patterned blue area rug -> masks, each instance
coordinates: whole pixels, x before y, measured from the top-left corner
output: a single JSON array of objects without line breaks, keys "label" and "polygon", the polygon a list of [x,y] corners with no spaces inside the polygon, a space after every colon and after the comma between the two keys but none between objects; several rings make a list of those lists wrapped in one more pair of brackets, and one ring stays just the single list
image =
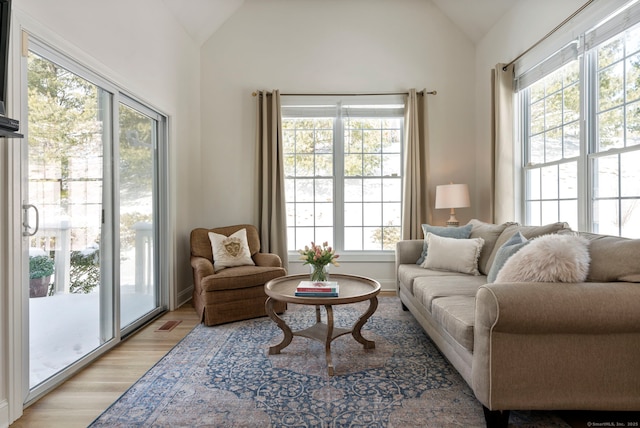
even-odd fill
[{"label": "patterned blue area rug", "polygon": [[[282,341],[282,331],[267,317],[212,327],[199,325],[96,420],[90,427],[403,427],[482,427],[484,423],[482,408],[467,385],[435,347],[409,312],[403,312],[397,297],[381,297],[379,307],[362,330],[363,337],[376,342],[375,349],[366,350],[348,334],[331,343],[335,376],[328,377],[323,343],[296,336],[290,345],[277,355],[268,355],[268,347]],[[509,425],[525,427],[568,427],[564,421],[551,412],[512,412]],[[283,317],[295,331],[315,324],[315,311],[312,306],[290,305]],[[368,302],[334,307],[336,326],[351,327],[366,309]]]}]

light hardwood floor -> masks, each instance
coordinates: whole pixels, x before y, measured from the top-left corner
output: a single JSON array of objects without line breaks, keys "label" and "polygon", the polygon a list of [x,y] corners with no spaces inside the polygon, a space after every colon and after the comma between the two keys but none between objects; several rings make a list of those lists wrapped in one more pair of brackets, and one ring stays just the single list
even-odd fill
[{"label": "light hardwood floor", "polygon": [[[9,428],[65,428],[86,427],[115,401],[198,324],[198,319],[195,311],[190,302],[177,310],[165,314],[123,342],[44,397],[24,410],[23,416],[12,424]],[[636,426],[640,420],[640,412],[559,412],[560,416],[573,428],[586,428],[588,421],[616,421],[628,426]],[[155,331],[169,320],[180,320],[182,322],[169,332]],[[394,291],[382,291],[381,296],[396,296]]]},{"label": "light hardwood floor", "polygon": [[[23,416],[12,424],[9,428],[65,428],[86,427],[124,393],[132,385],[198,324],[199,320],[190,301],[177,310],[163,315],[134,335],[127,339],[51,392],[24,410]],[[181,320],[181,323],[169,332],[155,331],[168,320]],[[382,291],[380,295],[387,296],[397,295],[392,291]]]},{"label": "light hardwood floor", "polygon": [[[24,410],[23,416],[12,424],[10,428],[63,428],[86,427],[125,392],[135,382],[198,324],[198,317],[190,302],[175,311],[166,313],[127,339],[51,392]],[[179,324],[170,331],[155,331],[169,320],[182,320]]]}]

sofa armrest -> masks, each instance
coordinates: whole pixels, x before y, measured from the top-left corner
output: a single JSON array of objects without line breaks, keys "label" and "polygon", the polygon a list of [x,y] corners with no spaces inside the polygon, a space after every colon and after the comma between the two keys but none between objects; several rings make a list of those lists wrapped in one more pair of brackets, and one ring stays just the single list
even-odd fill
[{"label": "sofa armrest", "polygon": [[640,311],[638,307],[640,300],[640,284],[620,282],[610,283],[495,283],[482,286],[477,292],[476,317],[476,325],[489,329],[494,332],[533,334],[542,333],[576,333],[599,334],[640,332]]},{"label": "sofa armrest", "polygon": [[637,386],[640,382],[640,360],[636,357],[640,344],[640,284],[620,282],[604,283],[514,283],[488,284],[480,287],[476,295],[476,306],[472,371],[472,387],[477,398],[490,410],[524,409],[629,410],[640,407],[640,397],[637,393]]},{"label": "sofa armrest", "polygon": [[396,272],[397,270],[397,266],[401,264],[415,264],[420,257],[422,253],[423,246],[424,240],[402,240],[397,242],[396,247],[395,259],[396,261]]},{"label": "sofa armrest", "polygon": [[398,269],[401,264],[415,264],[422,254],[424,240],[401,240],[396,243],[395,262],[395,272],[398,290],[400,286],[398,275]]},{"label": "sofa armrest", "polygon": [[272,267],[282,267],[281,258],[277,254],[271,253],[257,253],[252,256],[254,262],[257,266]]}]

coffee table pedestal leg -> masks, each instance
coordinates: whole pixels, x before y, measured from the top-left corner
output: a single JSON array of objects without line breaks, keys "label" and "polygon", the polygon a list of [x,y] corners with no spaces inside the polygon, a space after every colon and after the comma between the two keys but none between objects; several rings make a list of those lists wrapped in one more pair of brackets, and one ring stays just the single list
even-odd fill
[{"label": "coffee table pedestal leg", "polygon": [[265,308],[268,316],[276,323],[279,328],[283,331],[284,335],[282,342],[269,348],[269,355],[279,354],[281,350],[288,346],[291,342],[293,338],[293,334],[291,329],[286,325],[285,321],[276,314],[273,307],[275,301],[270,297],[268,297],[265,303]]},{"label": "coffee table pedestal leg", "polygon": [[375,349],[375,341],[371,341],[366,339],[362,336],[361,331],[362,327],[366,324],[367,320],[371,317],[376,310],[378,305],[378,301],[376,296],[375,296],[369,300],[369,308],[366,313],[361,316],[353,328],[352,334],[355,340],[364,345],[364,349]]},{"label": "coffee table pedestal leg", "polygon": [[361,333],[362,328],[377,309],[378,303],[377,297],[374,297],[369,300],[369,308],[358,320],[351,329],[340,328],[334,326],[334,318],[332,305],[323,305],[326,311],[327,317],[326,323],[322,322],[320,314],[320,307],[316,304],[316,324],[303,330],[293,332],[283,319],[278,316],[273,309],[274,300],[270,297],[266,300],[265,307],[268,315],[278,326],[283,331],[284,335],[282,342],[269,348],[269,355],[279,354],[281,350],[288,346],[291,342],[294,336],[300,336],[319,341],[325,344],[325,354],[328,371],[329,376],[334,376],[334,370],[331,353],[331,342],[340,336],[351,333],[355,340],[362,344],[365,349],[375,349],[375,342],[364,338]]}]

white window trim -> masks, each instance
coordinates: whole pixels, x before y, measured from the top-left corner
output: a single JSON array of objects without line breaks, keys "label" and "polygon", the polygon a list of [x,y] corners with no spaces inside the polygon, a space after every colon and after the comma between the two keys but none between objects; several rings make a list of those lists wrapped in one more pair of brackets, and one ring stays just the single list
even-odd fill
[{"label": "white window trim", "polygon": [[[319,117],[330,116],[341,119],[343,110],[340,106],[344,104],[356,106],[348,109],[350,117],[391,117],[396,117],[404,119],[404,107],[405,101],[403,95],[313,95],[309,96],[295,95],[281,95],[282,118],[309,117],[310,112]],[[344,250],[344,235],[340,233],[335,235],[334,247],[339,249],[340,261],[360,263],[383,262],[391,262],[395,260],[394,251],[390,250],[373,251],[369,250],[358,251]],[[344,132],[340,127],[343,122],[338,119],[338,127],[334,126],[334,137],[335,141],[334,152],[334,172],[343,170],[343,156],[335,156],[335,153],[344,153]],[[340,228],[344,230],[343,209],[334,209],[334,230]],[[294,249],[287,252],[290,256],[289,263],[304,263],[299,258],[298,250]],[[368,108],[356,108],[361,105],[397,105],[403,107],[374,109]],[[334,184],[335,193],[334,200],[343,201],[342,187]],[[404,135],[402,140],[401,158],[404,151]]]},{"label": "white window trim", "polygon": [[[596,79],[589,77],[595,75],[595,60],[590,60],[594,48],[640,22],[640,0],[613,0],[609,2],[596,1],[558,33],[553,35],[515,63],[516,72],[515,85],[516,91],[523,89],[575,59],[580,59],[581,120],[580,125],[581,142],[578,163],[578,230],[591,231],[593,226],[593,185],[594,175],[591,165],[596,158],[604,156],[637,151],[639,146],[631,146],[598,152],[594,148],[597,139],[596,128],[596,120],[587,120],[588,117],[595,118],[595,104],[597,88]],[[516,205],[521,211],[520,219],[524,222],[526,214],[526,172],[529,168],[526,150],[529,146],[527,131],[521,124],[528,123],[526,101],[521,95],[516,107],[516,123],[517,147],[522,151],[519,164],[515,167],[519,171],[521,196]],[[544,164],[549,165],[564,162],[564,160]]]}]

